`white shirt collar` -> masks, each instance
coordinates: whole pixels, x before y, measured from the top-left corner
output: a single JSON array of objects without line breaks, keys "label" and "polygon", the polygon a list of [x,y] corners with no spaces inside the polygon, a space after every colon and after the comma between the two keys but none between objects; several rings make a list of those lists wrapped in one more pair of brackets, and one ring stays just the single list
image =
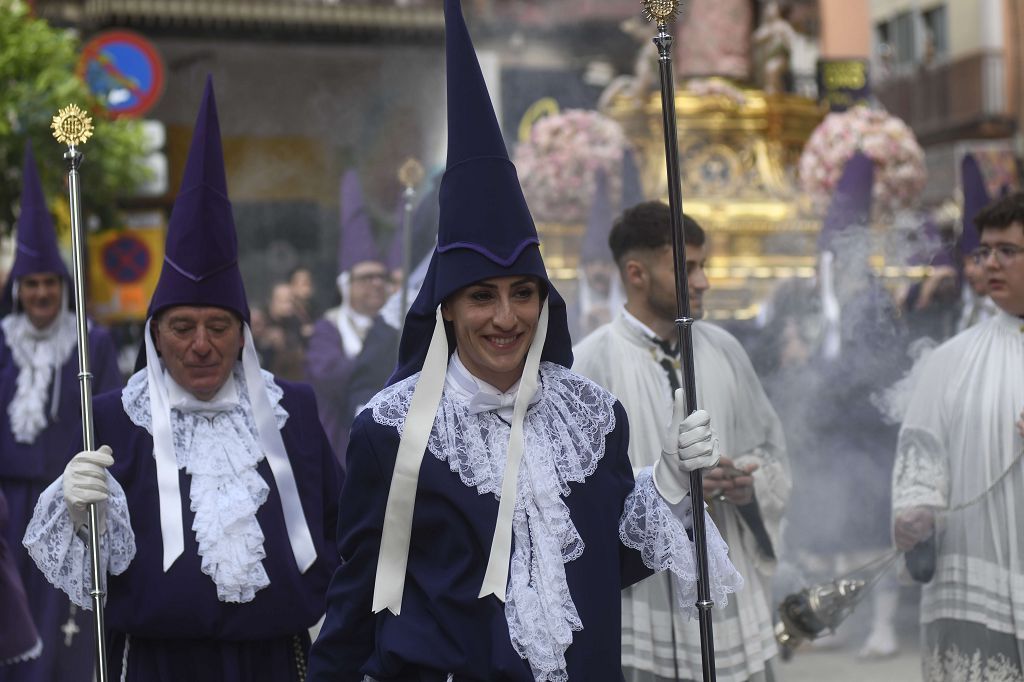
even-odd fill
[{"label": "white shirt collar", "polygon": [[186,389],[180,386],[164,368],[164,379],[167,387],[169,407],[184,412],[209,412],[213,413],[228,411],[235,408],[239,403],[238,393],[233,371],[228,377],[226,381],[212,398],[206,401],[199,399]]},{"label": "white shirt collar", "polygon": [[[502,391],[472,374],[462,361],[457,350],[451,355],[445,384],[468,401],[470,412],[474,414],[490,411],[494,411],[501,417],[507,420],[511,417],[521,380],[517,381],[506,391]],[[539,400],[539,390],[530,399],[531,406]]]}]

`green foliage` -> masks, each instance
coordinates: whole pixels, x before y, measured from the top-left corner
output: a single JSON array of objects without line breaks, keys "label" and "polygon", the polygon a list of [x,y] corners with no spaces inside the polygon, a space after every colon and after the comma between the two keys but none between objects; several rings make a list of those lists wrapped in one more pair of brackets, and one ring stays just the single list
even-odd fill
[{"label": "green foliage", "polygon": [[[50,124],[59,108],[74,102],[91,114],[95,128],[94,135],[83,147],[85,159],[81,168],[83,212],[102,228],[118,226],[117,197],[129,194],[147,175],[142,165],[143,135],[137,122],[125,120],[112,121],[104,118],[101,105],[92,97],[83,81],[76,76],[79,43],[71,32],[55,28],[31,15],[22,0],[0,0],[0,165],[0,233],[6,234],[13,229],[17,205],[21,191],[21,174],[24,144],[27,139],[32,142],[44,190],[52,207],[67,203],[63,148],[52,136]],[[58,230],[67,228],[58,220]]]}]

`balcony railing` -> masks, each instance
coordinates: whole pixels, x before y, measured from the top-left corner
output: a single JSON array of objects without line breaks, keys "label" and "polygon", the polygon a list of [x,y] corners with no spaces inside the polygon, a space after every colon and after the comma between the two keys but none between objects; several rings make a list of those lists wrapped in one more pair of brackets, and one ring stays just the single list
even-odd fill
[{"label": "balcony railing", "polygon": [[1001,51],[979,53],[931,67],[921,67],[909,73],[891,76],[874,87],[875,93],[891,114],[898,116],[909,124],[923,143],[941,142],[966,135],[975,135],[987,137],[1008,135],[1014,128],[1012,112],[1008,111],[1005,89],[1005,61]]}]

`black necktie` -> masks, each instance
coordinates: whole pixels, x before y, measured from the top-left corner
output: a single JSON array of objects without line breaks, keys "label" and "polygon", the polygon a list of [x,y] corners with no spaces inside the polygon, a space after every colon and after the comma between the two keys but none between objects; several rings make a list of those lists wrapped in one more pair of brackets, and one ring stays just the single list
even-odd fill
[{"label": "black necktie", "polygon": [[[737,510],[751,531],[759,548],[768,559],[775,560],[775,555],[773,545],[765,527],[756,498],[746,505],[736,505]],[[668,377],[673,397],[677,389],[681,387],[675,364],[670,358],[678,357],[677,350],[669,342],[654,337],[650,337],[651,342],[661,349],[665,356],[659,362],[660,366],[664,369]]]}]

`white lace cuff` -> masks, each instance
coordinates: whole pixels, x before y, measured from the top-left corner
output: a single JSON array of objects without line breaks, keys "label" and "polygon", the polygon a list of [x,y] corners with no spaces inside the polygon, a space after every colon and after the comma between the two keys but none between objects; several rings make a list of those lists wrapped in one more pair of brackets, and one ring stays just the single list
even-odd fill
[{"label": "white lace cuff", "polygon": [[900,436],[893,474],[892,502],[893,510],[898,511],[916,507],[931,507],[942,509],[948,507],[949,476],[948,461],[938,439],[928,432],[912,428],[904,428]]},{"label": "white lace cuff", "polygon": [[[693,546],[686,533],[686,526],[680,514],[665,502],[654,486],[651,466],[638,473],[634,490],[627,498],[619,526],[619,536],[624,545],[639,552],[646,566],[656,571],[670,570],[673,574],[679,608],[692,618],[696,618],[697,584],[696,560]],[[722,609],[728,602],[727,594],[739,591],[743,585],[743,579],[728,558],[728,548],[710,516],[705,512],[710,594],[716,606]],[[677,508],[687,504],[686,498]]]},{"label": "white lace cuff", "polygon": [[[61,476],[41,494],[27,528],[23,542],[30,556],[49,582],[66,593],[72,602],[81,608],[91,610],[92,604],[89,592],[92,586],[90,552],[85,541],[77,535],[64,499]],[[108,472],[107,477],[109,496],[106,512],[106,529],[101,539],[100,554],[101,565],[111,574],[118,575],[125,571],[136,553],[135,538],[131,527],[126,497],[122,487]]]}]

